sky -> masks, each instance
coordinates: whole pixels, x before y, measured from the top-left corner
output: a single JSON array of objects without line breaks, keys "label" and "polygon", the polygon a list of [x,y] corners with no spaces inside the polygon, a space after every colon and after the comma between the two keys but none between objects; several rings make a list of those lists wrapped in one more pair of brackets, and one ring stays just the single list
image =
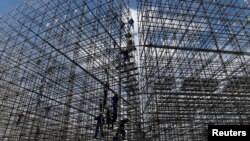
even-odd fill
[{"label": "sky", "polygon": [[[9,12],[8,11],[15,9],[16,6],[25,1],[26,0],[0,0],[0,16],[5,14]],[[130,0],[130,5],[132,8],[136,8],[136,3],[135,1],[137,0]]]},{"label": "sky", "polygon": [[[0,16],[1,16],[8,13],[10,11],[16,8],[16,6],[24,2],[26,0],[0,0]],[[129,0],[131,9],[131,15],[135,21],[135,25],[137,25],[137,16],[136,12],[137,14],[136,9],[136,0]],[[133,29],[135,29],[134,34],[137,34],[137,26]]]},{"label": "sky", "polygon": [[5,14],[9,12],[8,11],[15,9],[16,6],[21,3],[25,1],[23,0],[0,0],[0,16]]}]

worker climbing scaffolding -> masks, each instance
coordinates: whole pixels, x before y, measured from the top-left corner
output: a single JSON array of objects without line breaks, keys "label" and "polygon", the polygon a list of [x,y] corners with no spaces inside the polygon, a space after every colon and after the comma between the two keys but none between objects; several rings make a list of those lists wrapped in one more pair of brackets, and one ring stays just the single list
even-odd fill
[{"label": "worker climbing scaffolding", "polygon": [[119,123],[118,130],[117,129],[118,135],[120,134],[122,138],[122,140],[125,140],[126,133],[125,128],[125,124],[130,120],[127,119],[123,119],[125,120],[121,120]]},{"label": "worker climbing scaffolding", "polygon": [[120,29],[124,29],[125,28],[125,24],[121,19],[120,24]]},{"label": "worker climbing scaffolding", "polygon": [[101,97],[99,100],[99,111],[102,112],[103,112],[104,108],[103,103],[103,99]]},{"label": "worker climbing scaffolding", "polygon": [[94,138],[97,138],[97,136],[100,130],[101,132],[101,136],[104,137],[103,129],[103,125],[105,121],[103,116],[101,112],[96,118],[95,116],[95,120],[97,120],[95,132],[95,134]]},{"label": "worker climbing scaffolding", "polygon": [[19,114],[18,117],[17,122],[16,120],[16,125],[19,125],[21,122],[24,116],[23,112]]},{"label": "worker climbing scaffolding", "polygon": [[129,24],[129,28],[131,28],[131,26],[134,30],[134,21],[131,17],[131,19],[129,19],[128,24]]},{"label": "worker climbing scaffolding", "polygon": [[114,137],[113,135],[112,141],[122,141],[126,139],[125,136],[126,136],[125,125],[129,120],[128,119],[124,119],[122,120],[118,123],[118,127],[116,131]]},{"label": "worker climbing scaffolding", "polygon": [[47,118],[49,117],[49,114],[51,110],[51,106],[48,106],[43,109],[45,109],[45,113],[44,117]]},{"label": "worker climbing scaffolding", "polygon": [[107,102],[108,94],[109,83],[107,82],[105,82],[104,87],[104,96],[103,103],[103,107],[105,107]]},{"label": "worker climbing scaffolding", "polygon": [[130,58],[129,53],[130,52],[127,48],[123,48],[125,49],[121,50],[120,54],[124,55],[123,56],[123,63],[130,62],[130,60],[129,56]]},{"label": "worker climbing scaffolding", "polygon": [[112,96],[112,101],[113,115],[113,122],[116,122],[117,118],[117,113],[118,105],[119,97],[118,99],[118,94],[114,94],[113,98]]},{"label": "worker climbing scaffolding", "polygon": [[[106,113],[106,122],[108,126],[108,129],[113,129],[112,115],[112,114],[109,108],[107,108]],[[111,126],[111,127],[110,128],[110,126]]]}]

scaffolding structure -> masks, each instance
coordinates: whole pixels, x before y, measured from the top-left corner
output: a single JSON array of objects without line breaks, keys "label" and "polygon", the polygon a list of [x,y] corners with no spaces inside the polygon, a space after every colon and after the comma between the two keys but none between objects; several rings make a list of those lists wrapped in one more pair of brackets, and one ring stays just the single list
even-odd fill
[{"label": "scaffolding structure", "polygon": [[142,100],[143,110],[144,130],[146,133],[146,138],[150,140],[164,140],[183,141],[181,140],[202,141],[207,140],[207,125],[211,124],[228,125],[249,124],[250,120],[250,112],[249,78],[250,70],[249,66],[250,52],[250,8],[248,4],[240,0],[138,0],[139,37],[140,41],[140,82],[140,92],[143,96]]},{"label": "scaffolding structure", "polygon": [[[104,99],[103,94],[105,83],[109,84],[106,108],[111,108],[111,97],[115,94],[119,94],[118,121],[127,118],[130,120],[127,127],[128,132],[127,137],[129,140],[136,135],[133,132],[137,126],[133,126],[135,122],[129,117],[137,117],[134,110],[138,110],[136,101],[138,88],[135,64],[132,50],[130,54],[130,61],[134,63],[128,66],[121,64],[121,56],[120,51],[133,45],[132,34],[131,37],[124,36],[130,34],[130,26],[126,23],[130,18],[127,0],[95,0],[97,1],[89,0],[85,1],[77,0],[28,0],[13,11],[1,18],[1,56],[0,60],[1,68],[1,109],[0,132],[1,140],[15,141],[20,140],[59,140],[93,140],[96,123],[95,118],[101,111],[104,115],[104,111],[100,109],[100,101]],[[104,124],[102,133],[105,134],[105,139],[109,139],[115,134],[115,130],[108,130]],[[127,101],[135,101],[135,103],[130,103]]]},{"label": "scaffolding structure", "polygon": [[[250,124],[250,69],[249,65],[250,57],[250,5],[242,0],[137,0],[137,12],[139,45],[135,45],[134,31],[136,18],[131,22],[130,0],[28,0],[0,19],[0,141],[74,141],[111,140],[119,130],[119,121],[129,119],[125,126],[126,134],[126,140],[133,141],[187,141],[205,141],[207,136],[207,125],[212,124],[238,125]],[[99,136],[94,139],[97,122],[94,118],[101,113],[106,117],[106,109],[113,110],[112,96],[117,94],[119,99],[117,120],[114,124],[114,129],[109,129],[106,123],[101,125]],[[104,90],[107,90],[107,104],[103,105],[105,97]],[[124,54],[127,50],[127,58]]]}]

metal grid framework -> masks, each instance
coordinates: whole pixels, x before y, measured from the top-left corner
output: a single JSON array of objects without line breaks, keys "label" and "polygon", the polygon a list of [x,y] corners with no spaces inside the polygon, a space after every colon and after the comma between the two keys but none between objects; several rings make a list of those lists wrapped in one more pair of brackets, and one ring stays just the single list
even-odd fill
[{"label": "metal grid framework", "polygon": [[140,89],[143,96],[142,100],[144,121],[144,128],[147,138],[153,140],[171,140],[178,141],[182,140],[203,141],[207,139],[207,124],[223,124],[230,125],[250,123],[250,115],[249,74],[250,70],[249,66],[250,52],[249,46],[250,40],[250,10],[249,5],[242,0],[156,0],[138,0],[138,14],[139,26],[141,79]]},{"label": "metal grid framework", "polygon": [[[111,109],[111,98],[113,94],[119,94],[118,121],[114,125],[116,129],[120,120],[130,119],[126,126],[126,139],[130,141],[134,140],[163,141],[169,140],[178,141],[188,140],[197,141],[207,140],[206,130],[208,124],[250,124],[250,118],[250,77],[249,71],[250,51],[249,47],[250,37],[250,6],[242,0],[137,0],[137,6],[139,46],[135,48],[133,30],[129,22],[131,17],[128,0],[28,0],[0,19],[0,140],[7,141],[26,141],[31,140],[38,141],[42,140],[51,141],[93,141],[96,123],[95,118],[100,112],[100,99],[103,99],[105,83],[108,82],[108,99],[106,107]],[[111,140],[117,131],[111,130],[104,123],[103,127],[104,139],[100,138],[96,140]],[[130,62],[124,63],[121,52],[125,49],[129,49]]]},{"label": "metal grid framework", "polygon": [[[109,82],[108,93],[108,98],[106,107],[111,109],[111,98],[114,94],[118,94],[120,98],[118,110],[118,121],[127,118],[131,121],[127,125],[127,139],[131,140],[130,138],[136,139],[135,126],[136,120],[130,120],[130,117],[140,119],[136,116],[139,110],[138,95],[137,73],[136,66],[133,55],[133,51],[130,52],[130,65],[122,65],[121,62],[122,55],[120,51],[133,45],[132,37],[127,37],[130,32],[131,28],[127,22],[130,18],[127,0],[44,0],[40,1],[34,0],[28,0],[11,12],[0,19],[0,46],[1,50],[0,55],[1,75],[0,84],[1,98],[0,140],[9,141],[42,140],[60,141],[65,140],[93,140],[96,123],[95,118],[100,112],[100,99],[104,100],[104,83]],[[115,134],[116,130],[108,130],[106,125],[103,125],[103,131],[106,140],[110,138]],[[127,101],[134,101],[133,105]],[[118,126],[116,121],[114,127]]]}]

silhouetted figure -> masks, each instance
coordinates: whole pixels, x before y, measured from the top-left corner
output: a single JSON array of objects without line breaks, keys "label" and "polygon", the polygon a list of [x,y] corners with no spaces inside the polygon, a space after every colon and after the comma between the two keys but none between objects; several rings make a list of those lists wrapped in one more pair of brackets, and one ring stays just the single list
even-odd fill
[{"label": "silhouetted figure", "polygon": [[134,28],[134,20],[131,18],[128,22],[128,24],[130,25],[130,29],[131,27]]},{"label": "silhouetted figure", "polygon": [[120,29],[124,29],[125,28],[125,24],[122,20],[120,24]]},{"label": "silhouetted figure", "polygon": [[103,106],[104,108],[106,106],[108,94],[108,90],[109,86],[108,82],[105,82],[104,89],[104,93]]},{"label": "silhouetted figure", "polygon": [[42,62],[40,59],[37,61],[37,65],[40,65]]},{"label": "silhouetted figure", "polygon": [[25,114],[21,113],[18,115],[18,121],[17,119],[16,125],[19,125],[20,124],[22,119],[24,115]]},{"label": "silhouetted figure", "polygon": [[125,128],[125,124],[130,120],[127,119],[122,120],[120,121],[118,129],[118,134],[119,132],[122,136],[122,139],[125,140],[125,134],[126,136]]},{"label": "silhouetted figure", "polygon": [[52,107],[49,106],[45,107],[45,118],[48,118],[50,110],[52,109],[50,108]]},{"label": "silhouetted figure", "polygon": [[121,54],[123,55],[124,64],[126,61],[130,62],[129,54],[129,50],[125,49],[126,50],[121,50]]},{"label": "silhouetted figure", "polygon": [[102,137],[104,137],[103,131],[103,127],[102,127],[104,122],[104,118],[102,114],[101,113],[94,119],[97,120],[96,128],[95,133],[94,139],[95,137],[96,139],[100,129],[101,131]]},{"label": "silhouetted figure", "polygon": [[118,103],[119,99],[117,94],[114,94],[113,98],[112,96],[112,102],[113,112],[116,113],[117,113],[117,111]]},{"label": "silhouetted figure", "polygon": [[118,103],[119,99],[117,94],[113,94],[115,95],[112,97],[112,105],[113,111],[113,115],[112,119],[114,119],[111,121],[116,122],[117,118],[117,113]]},{"label": "silhouetted figure", "polygon": [[116,48],[116,42],[114,40],[113,44],[113,48]]},{"label": "silhouetted figure", "polygon": [[108,129],[110,129],[110,123],[111,125],[111,129],[113,129],[113,125],[111,113],[109,109],[107,109],[106,114],[106,122],[108,126]]}]

